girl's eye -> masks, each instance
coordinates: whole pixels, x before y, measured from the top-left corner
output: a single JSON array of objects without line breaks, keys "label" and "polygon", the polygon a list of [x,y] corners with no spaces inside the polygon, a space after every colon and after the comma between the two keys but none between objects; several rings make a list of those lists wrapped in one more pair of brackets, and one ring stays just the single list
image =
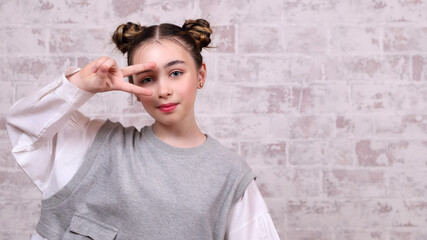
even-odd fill
[{"label": "girl's eye", "polygon": [[143,78],[140,82],[140,84],[146,84],[151,82],[155,80],[154,79],[150,77],[146,77],[148,78]]},{"label": "girl's eye", "polygon": [[169,75],[173,77],[178,77],[179,76],[183,73],[179,71],[174,71]]}]

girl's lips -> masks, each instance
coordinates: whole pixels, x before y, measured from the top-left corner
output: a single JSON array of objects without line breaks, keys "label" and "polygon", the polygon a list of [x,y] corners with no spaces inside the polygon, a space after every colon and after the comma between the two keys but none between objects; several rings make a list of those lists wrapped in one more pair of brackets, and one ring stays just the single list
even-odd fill
[{"label": "girl's lips", "polygon": [[172,112],[176,108],[178,104],[176,103],[169,103],[167,104],[163,104],[157,107],[160,111],[167,112]]}]

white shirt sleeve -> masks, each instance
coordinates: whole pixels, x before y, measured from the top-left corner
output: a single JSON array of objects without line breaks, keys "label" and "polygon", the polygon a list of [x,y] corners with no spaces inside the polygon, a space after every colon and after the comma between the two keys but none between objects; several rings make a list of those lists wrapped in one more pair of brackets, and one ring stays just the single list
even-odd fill
[{"label": "white shirt sleeve", "polygon": [[65,77],[80,70],[76,68],[69,68],[60,79],[49,84],[40,90],[14,104],[9,112],[6,125],[12,146],[12,153],[20,166],[42,192],[43,198],[47,198],[55,193],[67,183],[77,171],[83,161],[83,157],[104,120],[91,120],[76,110],[94,95],[78,88],[68,81]]},{"label": "white shirt sleeve", "polygon": [[264,200],[256,184],[254,179],[249,185],[244,193],[244,194],[230,211],[225,240],[280,240]]}]

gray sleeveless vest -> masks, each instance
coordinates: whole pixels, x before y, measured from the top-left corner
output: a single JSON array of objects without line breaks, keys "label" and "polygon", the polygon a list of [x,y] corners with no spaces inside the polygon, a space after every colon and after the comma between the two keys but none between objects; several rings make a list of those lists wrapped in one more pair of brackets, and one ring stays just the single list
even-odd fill
[{"label": "gray sleeveless vest", "polygon": [[93,239],[97,240],[146,239],[201,240],[224,239],[229,211],[231,207],[242,195],[248,185],[255,177],[249,166],[234,153],[209,136],[203,145],[193,148],[178,148],[168,145],[156,137],[151,127],[144,127],[140,132],[133,127],[125,128],[120,124],[107,121],[100,129],[79,170],[66,186],[51,197],[42,201],[41,217],[35,231],[47,239]]}]

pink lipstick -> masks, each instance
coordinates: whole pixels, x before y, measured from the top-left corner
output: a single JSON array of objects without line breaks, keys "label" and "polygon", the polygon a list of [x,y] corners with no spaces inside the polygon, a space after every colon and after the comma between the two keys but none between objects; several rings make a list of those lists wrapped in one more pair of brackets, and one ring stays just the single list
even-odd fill
[{"label": "pink lipstick", "polygon": [[163,104],[157,107],[160,111],[165,112],[172,112],[176,108],[178,104],[176,103],[169,103],[167,104]]}]

